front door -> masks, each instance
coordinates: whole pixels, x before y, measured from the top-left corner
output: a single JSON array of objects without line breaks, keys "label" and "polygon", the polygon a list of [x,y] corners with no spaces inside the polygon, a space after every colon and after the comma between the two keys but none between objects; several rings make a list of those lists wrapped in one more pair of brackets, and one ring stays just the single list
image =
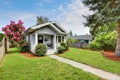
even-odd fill
[{"label": "front door", "polygon": [[38,43],[43,43],[43,35],[38,35]]}]

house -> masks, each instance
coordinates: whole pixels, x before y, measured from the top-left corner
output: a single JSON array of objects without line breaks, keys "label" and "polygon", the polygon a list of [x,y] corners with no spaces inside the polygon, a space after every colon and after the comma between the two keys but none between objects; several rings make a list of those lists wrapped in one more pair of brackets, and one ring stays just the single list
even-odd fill
[{"label": "house", "polygon": [[70,38],[78,40],[81,42],[89,43],[89,42],[93,40],[93,37],[91,35],[87,34],[85,35],[78,35],[70,36]]},{"label": "house", "polygon": [[38,43],[44,43],[47,47],[48,51],[47,49],[47,55],[52,54],[57,51],[57,47],[59,47],[61,42],[65,42],[68,34],[67,33],[63,27],[60,26],[62,25],[60,25],[56,22],[46,22],[48,23],[44,23],[36,26],[31,27],[26,30],[26,40],[29,42],[30,46],[30,51],[33,53],[35,53],[35,48]]},{"label": "house", "polygon": [[78,41],[71,44],[73,45],[70,46],[80,48],[87,47],[89,43],[89,42],[93,40],[93,37],[91,35],[85,34],[87,35],[76,35],[68,37],[76,40]]}]

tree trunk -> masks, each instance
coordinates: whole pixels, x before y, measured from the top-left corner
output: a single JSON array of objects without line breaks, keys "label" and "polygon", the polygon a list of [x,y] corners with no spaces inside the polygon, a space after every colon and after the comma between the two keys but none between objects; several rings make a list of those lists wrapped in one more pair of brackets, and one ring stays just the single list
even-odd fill
[{"label": "tree trunk", "polygon": [[115,54],[116,57],[120,57],[120,17],[118,20],[118,34],[116,47]]}]

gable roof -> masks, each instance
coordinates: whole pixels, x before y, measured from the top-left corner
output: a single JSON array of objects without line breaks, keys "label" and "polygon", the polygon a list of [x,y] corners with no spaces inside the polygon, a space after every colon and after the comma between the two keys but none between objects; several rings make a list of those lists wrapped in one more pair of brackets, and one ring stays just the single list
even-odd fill
[{"label": "gable roof", "polygon": [[80,35],[70,36],[70,38],[77,39],[90,40],[94,39],[93,38],[91,35],[85,34],[87,35]]},{"label": "gable roof", "polygon": [[29,34],[37,30],[47,26],[51,27],[51,28],[59,34],[67,34],[67,31],[61,26],[56,22],[46,22],[48,23],[44,23],[36,26],[33,26],[27,29],[25,33],[28,34]]}]

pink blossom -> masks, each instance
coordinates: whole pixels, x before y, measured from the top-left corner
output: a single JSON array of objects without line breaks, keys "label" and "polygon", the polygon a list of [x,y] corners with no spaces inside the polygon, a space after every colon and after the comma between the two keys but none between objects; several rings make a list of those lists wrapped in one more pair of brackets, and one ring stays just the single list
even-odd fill
[{"label": "pink blossom", "polygon": [[11,24],[15,24],[15,22],[11,20],[11,22],[10,20]]},{"label": "pink blossom", "polygon": [[2,31],[5,31],[6,30],[4,26],[2,29]]},{"label": "pink blossom", "polygon": [[20,20],[19,19],[18,24],[22,24],[24,23]]},{"label": "pink blossom", "polygon": [[22,37],[20,36],[24,36],[21,34],[24,33],[25,29],[24,25],[23,27],[23,23],[20,19],[18,22],[19,23],[16,23],[13,21],[12,20],[10,24],[5,26],[5,27],[2,28],[2,32],[3,30],[6,36],[7,37],[11,40],[13,40],[19,42],[21,42],[19,41],[23,39],[21,39]]}]

